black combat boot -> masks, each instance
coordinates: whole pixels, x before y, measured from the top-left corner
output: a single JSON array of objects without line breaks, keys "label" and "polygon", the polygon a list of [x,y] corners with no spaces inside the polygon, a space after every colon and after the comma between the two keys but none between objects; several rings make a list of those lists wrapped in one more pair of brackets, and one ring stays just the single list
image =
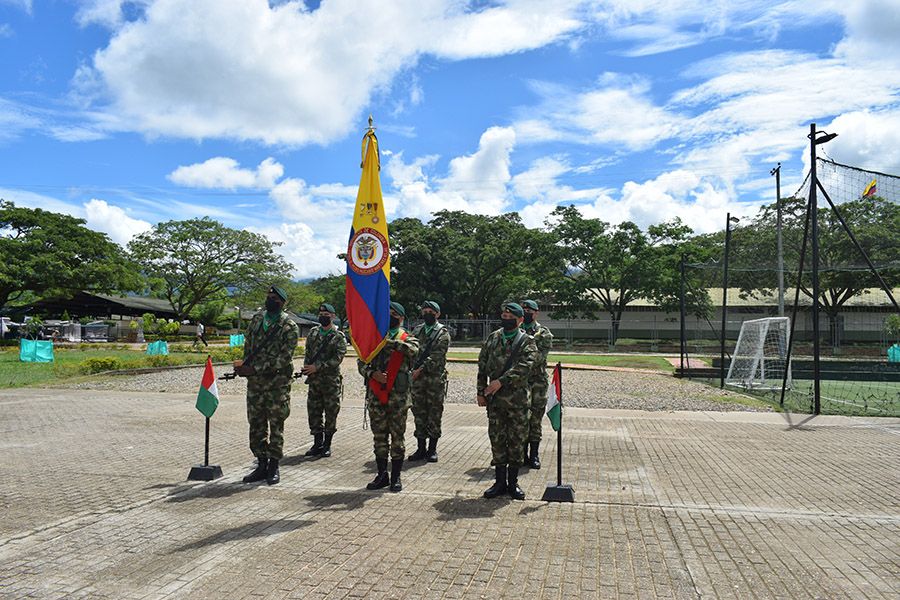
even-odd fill
[{"label": "black combat boot", "polygon": [[400,475],[401,473],[403,462],[403,458],[396,460],[392,460],[390,480],[390,492],[398,492],[402,491],[402,484]]},{"label": "black combat boot", "polygon": [[324,437],[323,444],[321,450],[321,457],[330,457],[332,453],[331,450],[331,445],[334,434],[334,432],[325,432]]},{"label": "black combat boot", "polygon": [[539,457],[539,449],[540,441],[531,441],[530,444],[530,455],[526,457],[527,462],[529,467],[533,469],[541,469],[541,463]]},{"label": "black combat boot", "polygon": [[433,437],[429,439],[427,455],[427,461],[434,463],[438,461],[437,448],[438,438]]},{"label": "black combat boot", "polygon": [[495,481],[494,485],[484,492],[483,496],[486,498],[494,498],[501,495],[507,491],[507,465],[495,465]]},{"label": "black combat boot", "polygon": [[279,460],[270,458],[268,461],[268,465],[266,473],[266,480],[269,485],[274,485],[280,482],[279,465]]},{"label": "black combat boot", "polygon": [[254,470],[243,478],[243,483],[252,483],[266,479],[268,460],[266,457],[261,457],[257,459],[257,465]]},{"label": "black combat boot", "polygon": [[523,465],[530,466],[529,445],[530,444],[526,441],[524,444],[524,448]]},{"label": "black combat boot", "polygon": [[508,470],[508,477],[507,490],[510,498],[514,500],[525,500],[525,494],[518,484],[518,475],[519,467],[510,466]]},{"label": "black combat boot", "polygon": [[383,488],[389,486],[389,478],[387,472],[387,458],[376,458],[378,473],[372,482],[371,482],[366,486],[368,490],[374,490]]},{"label": "black combat boot", "polygon": [[418,446],[416,451],[412,454],[408,456],[408,461],[416,461],[425,459],[427,457],[426,444],[426,438],[416,438]]},{"label": "black combat boot", "polygon": [[304,456],[317,456],[321,455],[323,449],[324,433],[314,433],[314,444],[309,450],[305,452]]}]

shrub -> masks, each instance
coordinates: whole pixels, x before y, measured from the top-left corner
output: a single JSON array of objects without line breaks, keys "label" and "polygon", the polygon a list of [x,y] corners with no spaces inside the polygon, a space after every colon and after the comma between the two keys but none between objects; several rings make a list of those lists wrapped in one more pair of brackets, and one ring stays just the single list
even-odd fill
[{"label": "shrub", "polygon": [[146,358],[151,366],[156,367],[169,366],[177,363],[170,356],[162,355],[153,355]]},{"label": "shrub", "polygon": [[79,369],[82,373],[91,374],[113,370],[118,370],[123,368],[123,362],[119,359],[115,357],[93,357],[83,360],[79,365]]}]

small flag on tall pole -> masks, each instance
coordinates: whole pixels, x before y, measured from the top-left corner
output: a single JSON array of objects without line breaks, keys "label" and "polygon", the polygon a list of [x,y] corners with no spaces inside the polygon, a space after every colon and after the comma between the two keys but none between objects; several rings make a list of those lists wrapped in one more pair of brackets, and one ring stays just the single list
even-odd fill
[{"label": "small flag on tall pole", "polygon": [[551,427],[557,432],[557,481],[556,485],[549,484],[546,488],[541,500],[552,502],[574,502],[574,491],[571,485],[562,483],[562,418],[563,414],[562,395],[562,379],[561,374],[562,370],[561,363],[557,363],[554,367],[546,405],[546,414],[551,423]]},{"label": "small flag on tall pole", "polygon": [[223,476],[220,466],[216,465],[209,465],[209,447],[210,419],[217,409],[219,403],[218,390],[211,359],[208,355],[195,406],[199,412],[205,416],[205,443],[204,464],[193,466],[188,476],[189,480],[209,481]]}]

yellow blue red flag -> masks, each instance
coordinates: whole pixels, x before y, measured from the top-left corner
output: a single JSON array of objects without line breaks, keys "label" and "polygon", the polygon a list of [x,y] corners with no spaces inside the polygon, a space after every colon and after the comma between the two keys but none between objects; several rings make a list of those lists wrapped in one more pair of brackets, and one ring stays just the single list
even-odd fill
[{"label": "yellow blue red flag", "polygon": [[362,171],[347,252],[346,309],[349,322],[352,343],[362,361],[369,363],[384,345],[389,326],[390,284],[390,261],[387,225],[380,184],[380,162],[377,139],[371,126],[362,140]]},{"label": "yellow blue red flag", "polygon": [[866,187],[863,192],[862,197],[867,197],[874,196],[876,192],[876,186],[877,182],[874,178]]}]

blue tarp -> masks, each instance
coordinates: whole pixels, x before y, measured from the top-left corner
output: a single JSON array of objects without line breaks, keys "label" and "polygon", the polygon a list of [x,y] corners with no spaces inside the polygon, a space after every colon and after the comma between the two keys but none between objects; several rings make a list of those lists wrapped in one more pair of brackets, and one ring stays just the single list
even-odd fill
[{"label": "blue tarp", "polygon": [[230,337],[230,347],[234,348],[235,347],[240,347],[244,345],[245,341],[244,334],[231,334]]},{"label": "blue tarp", "polygon": [[888,363],[900,363],[900,344],[894,344],[887,349]]},{"label": "blue tarp", "polygon": [[152,356],[155,355],[167,355],[169,354],[167,342],[163,340],[159,340],[148,344],[147,350],[147,354]]},{"label": "blue tarp", "polygon": [[25,362],[36,362],[45,363],[54,361],[54,354],[52,341],[43,341],[24,339],[20,339],[20,361]]}]

